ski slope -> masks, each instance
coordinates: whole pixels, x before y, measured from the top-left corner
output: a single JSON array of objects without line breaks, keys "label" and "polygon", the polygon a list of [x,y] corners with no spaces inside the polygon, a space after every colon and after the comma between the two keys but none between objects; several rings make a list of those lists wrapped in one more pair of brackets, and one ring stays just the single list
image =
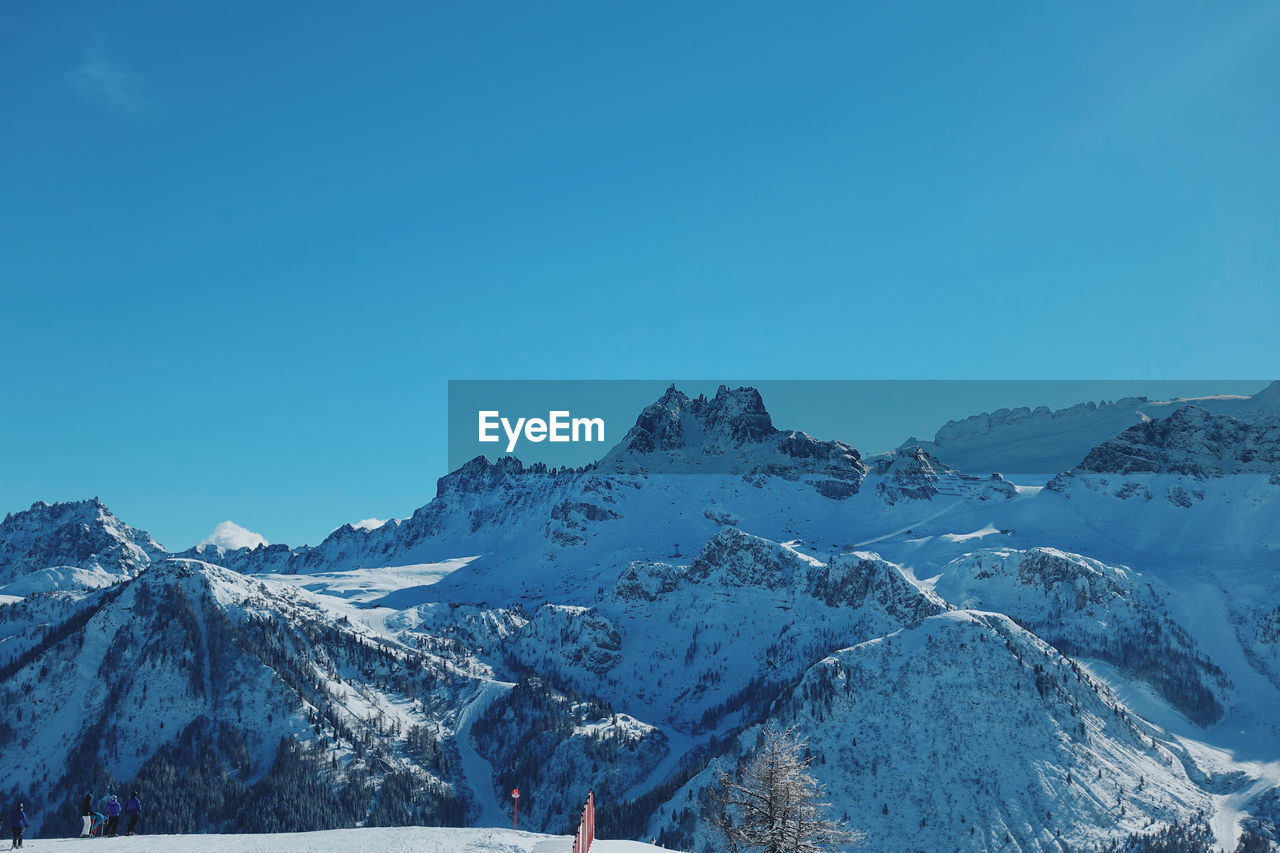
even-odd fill
[{"label": "ski slope", "polygon": [[[310,832],[243,835],[174,835],[121,837],[94,840],[93,849],[97,851],[126,850],[132,853],[169,853],[180,848],[185,853],[210,853],[232,850],[242,853],[310,853],[314,851],[342,850],[346,853],[572,853],[572,836],[554,836],[500,829],[414,827],[379,827]],[[591,848],[592,853],[654,853],[666,849],[634,841],[595,840]],[[85,840],[79,838],[37,839],[26,842],[23,849],[65,851],[84,848]]]},{"label": "ski slope", "polygon": [[494,795],[490,781],[494,776],[491,764],[476,752],[470,738],[472,724],[494,701],[512,688],[515,684],[495,681],[485,685],[463,711],[459,719],[456,737],[464,776],[479,805],[478,822],[486,826],[504,825],[508,819],[505,811]]}]

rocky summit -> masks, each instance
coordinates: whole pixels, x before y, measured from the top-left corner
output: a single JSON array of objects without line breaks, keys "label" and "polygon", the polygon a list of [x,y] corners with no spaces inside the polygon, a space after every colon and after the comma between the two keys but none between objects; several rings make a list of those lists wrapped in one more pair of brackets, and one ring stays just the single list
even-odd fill
[{"label": "rocky summit", "polygon": [[[958,419],[929,441],[866,458],[847,443],[776,426],[756,389],[722,387],[710,398],[668,389],[600,461],[574,470],[479,456],[439,480],[433,498],[407,517],[372,528],[342,523],[318,545],[199,546],[171,553],[96,501],[35,505],[0,522],[0,703],[0,747],[25,759],[8,768],[5,794],[25,802],[34,833],[45,836],[79,832],[76,804],[86,789],[148,791],[147,832],[291,831],[386,825],[507,825],[511,788],[519,787],[521,829],[569,834],[587,789],[596,791],[598,833],[699,853],[722,849],[712,821],[716,779],[752,754],[766,725],[802,736],[832,815],[867,833],[868,850],[1250,851],[1280,848],[1280,563],[1280,423],[1268,407],[1275,385],[1252,397],[1084,404],[1054,413],[1030,408]],[[966,463],[1001,452],[1006,460],[1072,458],[1034,484]]]}]

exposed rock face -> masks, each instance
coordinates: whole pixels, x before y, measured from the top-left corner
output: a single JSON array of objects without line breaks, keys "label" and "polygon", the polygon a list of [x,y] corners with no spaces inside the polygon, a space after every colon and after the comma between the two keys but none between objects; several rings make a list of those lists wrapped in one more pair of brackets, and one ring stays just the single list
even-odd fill
[{"label": "exposed rock face", "polygon": [[7,583],[41,569],[64,566],[96,570],[121,578],[134,576],[157,558],[165,555],[165,549],[144,531],[135,529],[118,520],[100,500],[95,498],[85,501],[49,504],[37,501],[26,511],[8,514],[0,524],[0,584]]},{"label": "exposed rock face", "polygon": [[872,469],[877,476],[876,493],[887,504],[891,505],[912,500],[931,500],[940,495],[980,500],[1006,500],[1016,495],[1016,488],[997,473],[985,477],[962,474],[948,467],[921,446],[903,447],[892,453],[871,457]]},{"label": "exposed rock face", "polygon": [[757,390],[752,388],[729,389],[721,385],[714,398],[709,399],[702,395],[692,399],[671,385],[660,399],[643,410],[620,444],[622,450],[634,453],[670,452],[688,449],[691,441],[701,439],[696,450],[701,453],[761,442],[777,432]]},{"label": "exposed rock face", "polygon": [[689,566],[685,576],[692,582],[705,582],[713,580],[726,585],[779,589],[795,584],[798,577],[802,579],[809,564],[799,555],[774,542],[748,535],[736,529],[728,528],[715,534]]},{"label": "exposed rock face", "polygon": [[296,550],[284,544],[259,545],[253,548],[228,548],[212,544],[196,545],[184,551],[173,554],[173,558],[198,560],[245,573],[264,572],[287,572],[290,559]]},{"label": "exposed rock face", "polygon": [[1280,415],[1280,381],[1273,382],[1251,396],[1229,395],[1152,401],[1144,397],[1126,397],[1110,402],[1086,402],[1053,411],[1046,406],[1005,408],[947,422],[928,443],[909,438],[904,447],[922,444],[926,450],[947,460],[956,469],[970,473],[1002,472],[1007,475],[1022,474],[1050,475],[1070,469],[1093,447],[1144,421],[1161,420],[1188,406],[1196,406],[1216,415],[1226,415],[1249,423]]},{"label": "exposed rock face", "polygon": [[714,535],[685,570],[664,564],[632,565],[619,580],[614,597],[655,600],[683,583],[776,591],[785,590],[817,599],[827,606],[853,610],[867,606],[901,624],[911,624],[948,608],[940,599],[908,582],[899,568],[871,553],[859,552],[835,556],[827,565],[782,545],[728,527]]},{"label": "exposed rock face", "polygon": [[1071,468],[1087,449],[1141,420],[1141,408],[1150,403],[1145,397],[1131,397],[1109,402],[1087,402],[1056,410],[1046,406],[1005,408],[946,422],[936,433],[932,441],[907,440],[901,447],[908,448],[920,443],[928,452],[945,459],[958,469],[969,473],[1040,474],[1050,475]]},{"label": "exposed rock face", "polygon": [[1200,407],[1188,406],[1161,420],[1155,420],[1136,425],[1091,450],[1077,467],[1076,471],[1125,475],[1134,474],[1178,474],[1202,480],[1237,474],[1273,474],[1280,470],[1280,419],[1271,417],[1252,423],[1224,415],[1214,415]]},{"label": "exposed rock face", "polygon": [[510,646],[520,663],[580,692],[620,702],[624,696],[638,718],[651,720],[656,713],[708,731],[721,719],[764,709],[781,685],[793,682],[813,660],[847,644],[892,632],[949,609],[946,603],[906,577],[900,567],[867,552],[844,553],[825,563],[788,545],[728,528],[717,531],[687,565],[635,561],[624,569],[609,594],[589,608],[543,608]]},{"label": "exposed rock face", "polygon": [[621,637],[616,627],[604,616],[595,610],[581,607],[543,605],[521,631],[516,644],[516,651],[532,657],[536,650],[547,648],[559,648],[565,650],[567,664],[597,675],[605,674],[621,662]]},{"label": "exposed rock face", "polygon": [[899,568],[873,554],[865,553],[852,553],[835,557],[828,564],[813,571],[808,588],[810,594],[829,606],[855,609],[866,607],[882,613],[899,624],[908,625],[950,609],[948,605],[930,591],[919,588],[906,579]]},{"label": "exposed rock face", "polygon": [[660,399],[646,408],[619,444],[598,463],[601,471],[648,474],[671,473],[728,473],[810,480],[825,495],[839,500],[857,493],[866,469],[857,450],[840,441],[820,441],[802,432],[776,430],[756,388],[730,389],[721,385],[712,399],[701,395],[692,399],[672,385]]},{"label": "exposed rock face", "polygon": [[661,563],[632,562],[621,574],[612,592],[613,599],[617,601],[654,601],[678,588],[687,573],[687,567]]},{"label": "exposed rock face", "polygon": [[1107,661],[1131,676],[1147,682],[1172,705],[1194,721],[1207,726],[1223,716],[1223,696],[1228,684],[1221,670],[1202,654],[1191,634],[1169,613],[1168,592],[1138,578],[1128,569],[1053,548],[1040,547],[1021,551],[1013,549],[987,549],[964,555],[946,566],[935,588],[940,595],[959,607],[998,611],[1012,617],[1063,652]]},{"label": "exposed rock face", "polygon": [[1070,422],[1088,418],[1100,412],[1136,412],[1149,398],[1140,396],[1122,398],[1113,402],[1085,402],[1061,409],[1051,410],[1048,406],[1007,408],[998,409],[992,412],[973,415],[960,420],[949,421],[940,428],[935,437],[935,443],[941,447],[970,440],[977,436],[989,435],[1008,427],[1038,421],[1062,421],[1066,425]]}]

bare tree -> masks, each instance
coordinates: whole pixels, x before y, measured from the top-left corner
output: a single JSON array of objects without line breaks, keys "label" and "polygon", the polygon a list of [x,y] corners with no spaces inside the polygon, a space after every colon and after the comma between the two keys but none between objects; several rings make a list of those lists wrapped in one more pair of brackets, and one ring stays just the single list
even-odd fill
[{"label": "bare tree", "polygon": [[807,743],[795,737],[792,730],[780,731],[771,724],[762,731],[759,746],[735,774],[721,772],[718,788],[711,793],[715,806],[713,822],[724,836],[732,853],[760,850],[766,853],[822,853],[861,845],[866,834],[823,816],[830,804],[822,801],[822,788],[809,770],[811,758],[805,756]]}]

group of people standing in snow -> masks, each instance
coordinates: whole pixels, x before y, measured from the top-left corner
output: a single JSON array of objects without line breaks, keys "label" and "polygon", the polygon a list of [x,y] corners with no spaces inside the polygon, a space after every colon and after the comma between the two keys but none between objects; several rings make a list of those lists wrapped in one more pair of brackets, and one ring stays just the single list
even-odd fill
[{"label": "group of people standing in snow", "polygon": [[105,808],[105,815],[95,810],[92,794],[86,794],[81,804],[81,815],[83,823],[81,837],[116,837],[119,832],[119,821],[122,813],[129,818],[124,835],[134,835],[141,812],[141,805],[138,792],[134,791],[122,807],[116,795],[112,795]]},{"label": "group of people standing in snow", "polygon": [[[81,803],[80,813],[83,821],[81,837],[115,837],[119,832],[119,821],[122,814],[128,817],[124,835],[135,835],[141,814],[141,805],[138,792],[134,791],[122,807],[116,795],[112,795],[105,808],[105,814],[95,810],[92,794],[86,794]],[[23,834],[28,825],[23,803],[19,802],[10,813],[8,822],[12,833],[12,848],[19,849],[23,847]]]}]

